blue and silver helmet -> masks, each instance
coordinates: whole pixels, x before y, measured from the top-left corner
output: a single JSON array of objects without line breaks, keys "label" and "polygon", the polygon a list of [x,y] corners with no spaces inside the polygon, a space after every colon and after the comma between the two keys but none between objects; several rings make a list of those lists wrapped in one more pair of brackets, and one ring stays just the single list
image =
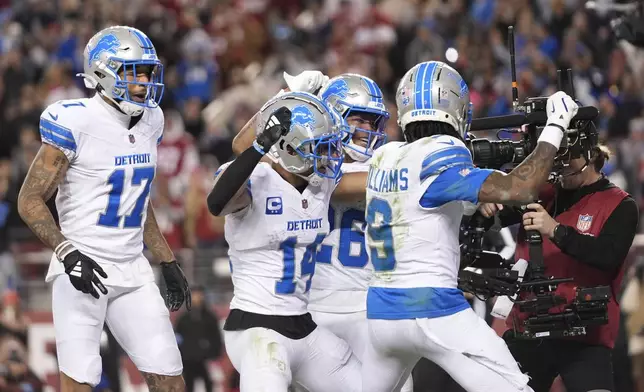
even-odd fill
[{"label": "blue and silver helmet", "polygon": [[[84,73],[80,74],[85,80],[86,87],[95,89],[101,94],[115,103],[125,113],[132,116],[140,114],[146,108],[154,108],[160,104],[164,92],[163,75],[163,67],[157,56],[156,51],[150,39],[143,33],[135,28],[124,26],[113,26],[101,30],[90,39],[84,51]],[[140,81],[136,78],[143,73],[147,76],[147,81]]]},{"label": "blue and silver helmet", "polygon": [[306,179],[310,183],[315,186],[320,184],[322,178],[329,178],[338,179],[341,173],[340,169],[343,161],[341,136],[348,130],[344,120],[315,95],[302,92],[289,92],[272,99],[264,105],[260,112],[260,119],[257,126],[257,132],[261,132],[277,108],[285,106],[291,110],[291,131],[274,144],[269,152],[268,156],[288,171]]},{"label": "blue and silver helmet", "polygon": [[[341,115],[345,120],[351,116],[356,115],[360,116],[370,123],[370,129],[360,126],[350,126],[343,136],[344,152],[357,161],[365,161],[373,155],[373,151],[386,142],[385,125],[390,116],[384,105],[382,91],[374,81],[362,75],[346,73],[329,80],[319,93],[320,98]],[[353,140],[354,135],[360,136],[363,145],[356,145]]]},{"label": "blue and silver helmet", "polygon": [[470,95],[468,86],[460,74],[453,68],[445,63],[436,61],[421,62],[410,69],[400,81],[396,94],[396,101],[398,112],[398,122],[404,133],[407,125],[414,122],[429,121],[434,121],[446,123],[452,126],[464,140],[469,129],[472,118],[472,106],[470,102]]}]

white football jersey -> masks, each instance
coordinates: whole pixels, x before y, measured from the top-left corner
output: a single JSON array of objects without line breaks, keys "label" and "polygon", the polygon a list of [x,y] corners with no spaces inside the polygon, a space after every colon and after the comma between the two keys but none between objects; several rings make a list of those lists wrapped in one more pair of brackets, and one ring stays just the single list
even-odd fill
[{"label": "white football jersey", "polygon": [[327,179],[318,188],[310,185],[301,193],[285,180],[267,162],[257,164],[249,179],[248,190],[253,200],[248,207],[240,211],[226,216],[225,237],[228,243],[234,293],[230,308],[268,315],[301,315],[307,312],[308,297],[315,268],[315,254],[329,230],[328,217],[329,201],[337,180]]},{"label": "white football jersey", "polygon": [[368,177],[366,217],[367,225],[366,243],[374,269],[374,276],[369,289],[367,305],[368,317],[389,319],[435,317],[453,313],[469,306],[457,286],[457,280],[460,261],[459,238],[459,228],[466,206],[478,203],[478,193],[482,184],[492,171],[474,168],[470,152],[461,140],[444,135],[421,139],[411,144],[399,142],[389,143],[377,150],[372,158]]},{"label": "white football jersey", "polygon": [[[312,284],[309,301],[309,309],[315,311],[338,313],[348,313],[366,310],[366,299],[368,284],[373,272],[366,249],[364,236],[365,220],[365,201],[355,203],[331,203],[329,210],[330,233],[323,242],[317,255],[315,277]],[[341,168],[343,173],[358,172],[366,172],[369,168],[369,162],[361,162],[343,163]]]},{"label": "white football jersey", "polygon": [[[143,225],[146,219],[150,188],[155,174],[158,144],[161,140],[164,126],[163,111],[159,108],[145,110],[142,117],[132,129],[128,129],[130,118],[112,107],[97,94],[93,98],[58,101],[45,109],[40,118],[40,132],[42,141],[63,151],[70,163],[67,171],[58,188],[56,203],[62,233],[78,250],[95,260],[102,266],[108,276],[103,282],[109,285],[128,287],[140,285],[155,280],[148,261],[143,254]],[[54,277],[65,272],[62,264],[53,254],[46,280],[51,282]]]}]

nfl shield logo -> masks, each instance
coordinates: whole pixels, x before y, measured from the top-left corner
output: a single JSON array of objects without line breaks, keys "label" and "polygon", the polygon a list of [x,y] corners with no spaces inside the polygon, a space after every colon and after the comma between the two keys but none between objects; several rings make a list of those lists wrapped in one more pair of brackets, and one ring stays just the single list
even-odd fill
[{"label": "nfl shield logo", "polygon": [[303,199],[302,202],[302,207],[303,209],[307,209],[308,207],[308,201],[305,199]]},{"label": "nfl shield logo", "polygon": [[585,214],[586,215],[579,215],[579,217],[577,223],[577,227],[581,232],[585,232],[589,230],[592,224],[592,220],[593,216]]},{"label": "nfl shield logo", "polygon": [[129,138],[130,143],[134,144],[135,142],[135,138],[133,134],[131,134],[130,133]]}]

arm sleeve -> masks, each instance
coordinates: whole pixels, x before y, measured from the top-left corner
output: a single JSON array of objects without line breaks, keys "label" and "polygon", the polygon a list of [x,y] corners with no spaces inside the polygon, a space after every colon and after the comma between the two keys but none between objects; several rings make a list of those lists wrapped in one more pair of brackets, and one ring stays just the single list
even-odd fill
[{"label": "arm sleeve", "polygon": [[53,146],[62,151],[70,162],[71,162],[76,155],[78,134],[72,130],[72,126],[69,121],[65,121],[68,117],[67,113],[61,113],[62,111],[58,109],[56,103],[47,108],[42,114],[40,118],[39,127],[42,142]]},{"label": "arm sleeve", "polygon": [[434,177],[419,201],[421,208],[435,208],[452,201],[466,201],[474,204],[478,204],[478,195],[483,182],[495,170],[475,168],[469,150],[463,145],[443,143],[447,147],[432,152],[423,159],[420,177],[421,182]]},{"label": "arm sleeve", "polygon": [[[252,202],[252,184],[253,176],[263,155],[253,146],[247,149],[234,160],[223,165],[216,171],[215,178],[221,177],[216,183],[207,198],[207,203],[210,213],[216,216],[224,209],[226,205],[241,187],[245,186]],[[247,209],[243,208],[235,212]]]},{"label": "arm sleeve", "polygon": [[563,252],[579,261],[605,271],[613,272],[620,268],[626,258],[635,235],[638,223],[638,210],[635,200],[628,196],[617,206],[605,223],[597,237],[580,234],[573,227],[567,227],[566,234],[559,243],[555,243]]},{"label": "arm sleeve", "polygon": [[[229,166],[234,162],[232,161],[224,164],[219,167],[216,171],[214,175],[214,178],[216,178]],[[247,191],[252,200],[251,184],[251,181],[254,176],[255,172],[255,170],[248,179],[246,183],[246,184]]]}]

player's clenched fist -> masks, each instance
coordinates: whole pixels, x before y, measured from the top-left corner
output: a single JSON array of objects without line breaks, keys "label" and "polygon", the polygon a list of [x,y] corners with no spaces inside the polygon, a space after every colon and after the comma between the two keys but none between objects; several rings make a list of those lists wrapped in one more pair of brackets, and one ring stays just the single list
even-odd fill
[{"label": "player's clenched fist", "polygon": [[554,125],[559,126],[563,132],[568,129],[571,119],[577,114],[578,106],[570,96],[562,91],[558,91],[550,96],[547,101],[547,125]]},{"label": "player's clenched fist", "polygon": [[264,153],[268,152],[273,145],[283,136],[289,132],[291,124],[291,111],[286,107],[280,107],[274,111],[265,125],[264,130],[256,137],[256,143]]},{"label": "player's clenched fist", "polygon": [[307,70],[295,76],[293,76],[285,72],[283,74],[285,80],[290,91],[297,92],[306,92],[315,94],[329,81],[329,77],[325,75],[321,72],[316,70]]},{"label": "player's clenched fist", "polygon": [[107,275],[104,271],[94,260],[78,251],[69,241],[64,241],[56,247],[55,252],[58,258],[63,264],[73,286],[78,290],[84,293],[90,294],[97,299],[100,297],[96,289],[97,287],[103,295],[107,295],[107,290],[96,274],[105,279]]},{"label": "player's clenched fist", "polygon": [[185,300],[186,305],[186,309],[191,310],[191,292],[186,278],[177,261],[173,260],[174,261],[161,263],[162,271],[166,286],[166,294],[164,299],[166,304],[166,307],[172,311],[177,311],[182,306]]}]

